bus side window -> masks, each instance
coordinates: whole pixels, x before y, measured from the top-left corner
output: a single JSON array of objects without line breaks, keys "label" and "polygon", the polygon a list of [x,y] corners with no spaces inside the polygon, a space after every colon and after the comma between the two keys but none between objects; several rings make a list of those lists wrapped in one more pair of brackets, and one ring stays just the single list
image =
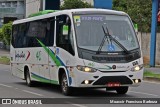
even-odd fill
[{"label": "bus side window", "polygon": [[46,46],[53,46],[54,42],[54,30],[55,26],[54,28],[55,24],[55,17],[53,17],[48,19],[47,18],[46,27],[46,31],[45,40]]},{"label": "bus side window", "polygon": [[29,28],[27,29],[27,33],[26,33],[28,44],[27,43],[28,46],[26,47],[41,47],[41,46],[37,40],[37,39],[41,41],[41,42],[45,44],[45,41],[44,41],[46,33],[46,21],[40,20],[36,21],[35,21],[28,23],[29,25],[28,24]]},{"label": "bus side window", "polygon": [[12,45],[16,48],[21,48],[25,47],[26,42],[25,41],[25,32],[26,28],[25,23],[21,24],[15,25],[13,27],[12,40]]},{"label": "bus side window", "polygon": [[13,28],[12,33],[12,37],[11,42],[14,48],[16,48],[17,47],[16,40],[18,33],[18,27],[19,29],[18,25],[13,25],[12,30]]},{"label": "bus side window", "polygon": [[73,55],[75,54],[74,51],[74,45],[73,36],[71,24],[71,20],[70,20],[69,16],[65,15],[60,15],[62,16],[58,16],[57,19],[58,19],[57,22],[57,31],[56,35],[57,33],[56,37],[57,35],[56,40],[56,44],[57,46],[62,48],[67,51],[71,54]]}]

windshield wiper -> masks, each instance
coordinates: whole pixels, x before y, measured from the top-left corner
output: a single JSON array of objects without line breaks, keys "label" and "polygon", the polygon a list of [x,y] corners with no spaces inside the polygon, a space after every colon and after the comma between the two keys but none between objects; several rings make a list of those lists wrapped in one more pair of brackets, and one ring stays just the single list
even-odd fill
[{"label": "windshield wiper", "polygon": [[98,54],[99,54],[106,40],[106,38],[109,45],[108,35],[110,35],[106,33],[103,26],[102,27],[103,31],[105,35],[104,36],[102,41],[99,47],[97,52],[95,53]]},{"label": "windshield wiper", "polygon": [[103,24],[102,27],[102,28],[105,35],[98,49],[97,54],[99,54],[100,53],[103,46],[105,42],[106,39],[106,37],[109,44],[108,37],[110,40],[112,46],[112,40],[123,49],[126,54],[129,53],[127,49],[119,42],[113,37],[111,36],[113,35],[110,35],[107,27],[106,26],[107,32],[106,34]]}]

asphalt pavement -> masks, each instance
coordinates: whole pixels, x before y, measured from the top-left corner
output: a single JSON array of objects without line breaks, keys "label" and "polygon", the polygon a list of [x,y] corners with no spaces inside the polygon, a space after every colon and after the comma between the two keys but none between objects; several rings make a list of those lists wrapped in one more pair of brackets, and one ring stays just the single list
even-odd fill
[{"label": "asphalt pavement", "polygon": [[[46,84],[38,83],[33,87],[30,87],[26,86],[25,81],[15,77],[11,75],[10,66],[8,65],[0,65],[0,98],[83,98],[102,98],[106,99],[115,98],[160,98],[160,83],[153,82],[149,82],[143,81],[141,85],[138,87],[134,87],[129,89],[128,93],[125,95],[119,95],[115,92],[114,91],[108,92],[105,91],[105,89],[79,89],[75,90],[74,95],[72,96],[63,96],[65,95],[61,94],[60,87],[55,85]],[[107,104],[75,104],[71,102],[68,103],[70,104],[57,104],[53,106],[60,107],[64,107],[62,106],[69,107],[98,107],[106,107]],[[121,107],[125,107],[123,106],[130,107],[134,107],[137,105],[133,104],[129,105],[125,104],[119,104],[116,106]],[[142,107],[150,107],[151,105],[143,104],[144,105],[139,105]],[[160,105],[158,104],[152,104],[152,106],[153,107],[159,107]],[[115,107],[115,104],[109,104],[109,107]],[[4,107],[4,105],[0,105],[0,107]],[[40,107],[42,107],[45,105],[40,105]],[[52,105],[47,105],[47,107],[49,107]],[[37,107],[37,105],[34,105],[34,107]],[[15,107],[19,107],[20,106],[16,106]],[[11,107],[14,107],[14,104],[13,106]]]},{"label": "asphalt pavement", "polygon": [[[119,95],[115,92],[114,91],[106,92],[106,90],[104,89],[80,89],[74,90],[74,95],[72,96],[65,96],[61,93],[60,88],[59,86],[53,85],[48,84],[36,83],[34,87],[30,87],[26,86],[25,81],[11,75],[10,66],[8,65],[0,65],[0,98],[56,98],[54,99],[61,98],[67,98],[65,99],[72,98],[74,99],[79,98],[82,100],[82,99],[95,98],[107,99],[118,98],[160,98],[160,83],[154,82],[143,81],[141,85],[139,87],[135,87],[129,88],[129,90],[127,94],[125,95]],[[94,99],[93,102],[94,104],[78,104],[71,102],[73,101],[68,102],[68,104],[64,104],[48,105],[50,104],[44,105],[33,105],[30,107],[45,107],[43,106],[50,107],[76,107],[109,107],[116,107],[114,106],[123,107],[134,107],[138,106],[145,107],[150,107],[151,105],[145,104],[139,105],[141,104],[108,104],[97,104],[95,103],[96,101]],[[9,58],[9,51],[1,49],[0,50],[0,56],[8,56]],[[160,68],[145,68],[145,70],[153,71],[155,73],[160,73]],[[158,104],[153,104],[152,103],[152,107],[159,107],[160,105]],[[23,105],[12,105],[11,107],[20,107]],[[9,105],[0,105],[0,107],[10,107]],[[24,107],[28,107],[28,105],[24,105],[22,106]]]},{"label": "asphalt pavement", "polygon": [[10,54],[9,50],[3,49],[0,48],[0,56],[5,56],[9,57],[9,52]]}]

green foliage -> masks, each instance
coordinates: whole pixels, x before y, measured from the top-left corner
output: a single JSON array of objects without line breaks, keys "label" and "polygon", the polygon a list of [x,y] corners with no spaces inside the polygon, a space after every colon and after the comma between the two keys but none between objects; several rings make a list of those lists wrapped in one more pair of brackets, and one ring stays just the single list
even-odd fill
[{"label": "green foliage", "polygon": [[156,74],[151,71],[145,71],[144,73],[144,77],[148,77],[159,78],[160,80],[160,74]]},{"label": "green foliage", "polygon": [[129,14],[129,15],[134,23],[138,24],[139,28],[139,31],[144,32],[150,32],[151,30],[150,31],[151,25],[151,18],[152,4],[152,0],[113,0],[113,9],[116,10],[123,11]]},{"label": "green foliage", "polygon": [[127,0],[113,0],[113,8],[114,10],[125,11],[127,10]]},{"label": "green foliage", "polygon": [[92,7],[91,4],[87,3],[88,2],[84,2],[81,0],[64,0],[64,3],[61,7],[61,9],[69,9],[82,8],[91,8]]},{"label": "green foliage", "polygon": [[6,24],[4,24],[2,28],[2,33],[3,37],[2,38],[4,42],[6,45],[10,45],[11,36],[12,26],[12,22]]},{"label": "green foliage", "polygon": [[0,41],[3,41],[3,35],[1,27],[0,30]]},{"label": "green foliage", "polygon": [[10,63],[10,59],[8,57],[4,56],[0,56],[0,64],[5,64],[9,65]]}]

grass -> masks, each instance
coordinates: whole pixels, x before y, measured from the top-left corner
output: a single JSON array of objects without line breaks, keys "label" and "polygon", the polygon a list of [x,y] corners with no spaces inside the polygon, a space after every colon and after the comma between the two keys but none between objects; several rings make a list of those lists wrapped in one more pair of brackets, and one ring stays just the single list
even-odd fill
[{"label": "grass", "polygon": [[145,71],[144,73],[144,77],[151,77],[160,79],[160,74],[156,74],[151,71]]},{"label": "grass", "polygon": [[146,65],[144,64],[145,69],[146,68],[150,68],[150,65]]},{"label": "grass", "polygon": [[5,64],[9,65],[10,63],[10,59],[8,57],[4,56],[0,56],[0,64]]}]

